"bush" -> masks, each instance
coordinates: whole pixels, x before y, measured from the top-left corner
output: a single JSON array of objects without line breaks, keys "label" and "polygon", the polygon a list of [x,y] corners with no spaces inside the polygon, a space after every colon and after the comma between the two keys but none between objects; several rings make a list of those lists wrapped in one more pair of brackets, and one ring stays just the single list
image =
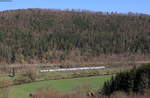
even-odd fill
[{"label": "bush", "polygon": [[121,91],[129,93],[129,92],[142,93],[143,93],[144,89],[150,88],[150,64],[146,64],[137,68],[135,67],[132,69],[128,71],[124,72],[122,72],[116,75],[115,78],[113,75],[112,79],[104,83],[104,85],[102,89],[102,93],[105,95],[109,95],[116,91]]},{"label": "bush", "polygon": [[99,96],[95,98],[149,98],[150,94],[150,89],[145,89],[144,92],[144,94],[137,94],[133,93],[127,94],[123,92],[116,92],[110,96],[100,95],[101,96],[97,95]]},{"label": "bush", "polygon": [[83,86],[86,88],[82,88],[80,85],[79,88],[76,88],[78,89],[73,92],[65,93],[52,89],[48,88],[41,88],[36,91],[37,92],[31,93],[28,95],[32,98],[91,98],[86,95],[86,91],[88,91],[87,86]]},{"label": "bush", "polygon": [[12,84],[12,81],[8,80],[0,80],[0,88],[3,87],[4,87],[8,86]]},{"label": "bush", "polygon": [[33,70],[29,70],[24,73],[20,75],[14,80],[14,84],[19,84],[31,82],[35,81],[37,76],[36,72]]}]

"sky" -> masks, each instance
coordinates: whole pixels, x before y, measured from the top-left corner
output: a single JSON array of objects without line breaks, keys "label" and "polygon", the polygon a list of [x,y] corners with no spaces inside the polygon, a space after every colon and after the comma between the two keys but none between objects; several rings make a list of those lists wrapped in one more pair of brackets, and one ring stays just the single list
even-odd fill
[{"label": "sky", "polygon": [[[55,9],[63,9],[61,10],[68,9],[76,9],[87,10],[94,11],[111,12],[126,13],[130,12],[139,13],[150,14],[150,0],[13,0],[11,1],[13,2],[7,2],[10,1],[12,0],[5,0],[0,0],[0,11],[6,10],[19,9],[34,8],[38,8]],[[6,2],[3,1],[8,1]]]}]

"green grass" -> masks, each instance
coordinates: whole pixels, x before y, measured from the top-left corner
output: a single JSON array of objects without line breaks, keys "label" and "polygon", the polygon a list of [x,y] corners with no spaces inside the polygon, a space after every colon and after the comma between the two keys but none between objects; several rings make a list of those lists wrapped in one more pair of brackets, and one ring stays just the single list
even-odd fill
[{"label": "green grass", "polygon": [[76,86],[81,85],[89,84],[93,89],[98,89],[102,87],[104,82],[109,79],[110,79],[111,76],[96,76],[92,77],[87,77],[81,78],[69,79],[55,80],[51,80],[39,82],[31,83],[15,86],[11,88],[11,96],[12,94],[11,98],[28,98],[28,94],[35,91],[40,88],[47,87],[53,88],[57,90],[63,91],[64,92],[68,92],[73,90]]},{"label": "green grass", "polygon": [[[62,91],[66,92],[71,91],[76,87],[74,86],[89,84],[93,89],[97,89],[101,87],[106,80],[110,79],[110,76],[96,76],[92,77],[89,77],[72,79],[56,80],[51,80],[39,82],[31,83],[15,86],[11,88],[10,93],[11,97],[10,98],[28,98],[28,94],[35,91],[39,88],[47,87],[56,89]],[[61,72],[45,73],[40,73],[37,78],[38,79],[43,79],[53,77],[55,78],[60,77],[67,77],[71,76],[75,74],[82,74],[82,75],[88,72],[89,73],[97,72],[100,73],[116,73],[127,69],[129,68],[107,68],[109,69],[101,70],[91,70],[81,71],[65,72]],[[0,75],[0,80],[7,80],[12,81],[17,77],[12,78],[7,75]],[[15,75],[17,76],[20,74]],[[20,96],[21,94],[21,97]]]},{"label": "green grass", "polygon": [[[62,91],[66,92],[71,91],[76,87],[74,86],[89,84],[93,89],[97,89],[101,87],[102,87],[103,83],[108,79],[110,79],[110,76],[95,76],[93,77],[89,77],[72,79],[56,80],[51,80],[39,82],[25,84],[12,87],[10,91],[10,98],[24,98],[28,98],[28,94],[35,91],[39,88],[47,87],[56,89]],[[108,68],[110,69],[100,70],[91,70],[81,71],[65,72],[60,72],[44,73],[40,73],[37,78],[38,79],[44,79],[52,77],[56,78],[61,77],[69,77],[75,74],[82,74],[82,75],[88,72],[89,73],[97,72],[100,73],[116,73],[124,70],[128,68]],[[5,75],[0,75],[0,80],[6,80],[13,81],[19,74],[15,75],[17,76],[13,78],[12,77],[8,77],[8,74],[3,74]],[[20,96],[21,94],[21,97]]]}]

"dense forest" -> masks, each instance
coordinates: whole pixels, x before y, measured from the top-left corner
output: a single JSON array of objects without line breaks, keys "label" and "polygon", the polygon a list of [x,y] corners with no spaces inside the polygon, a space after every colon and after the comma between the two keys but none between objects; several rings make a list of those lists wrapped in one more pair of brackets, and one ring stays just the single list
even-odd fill
[{"label": "dense forest", "polygon": [[66,60],[67,56],[73,52],[75,53],[75,56],[90,56],[94,57],[99,56],[103,54],[109,55],[114,54],[129,53],[133,53],[150,54],[150,17],[149,15],[129,13],[128,14],[110,13],[97,12],[69,10],[64,11],[60,10],[38,9],[24,9],[20,10],[2,11],[0,13],[0,62],[14,63],[19,62],[21,63],[25,62],[29,62],[31,59],[36,61],[47,62],[55,59],[62,60]]}]

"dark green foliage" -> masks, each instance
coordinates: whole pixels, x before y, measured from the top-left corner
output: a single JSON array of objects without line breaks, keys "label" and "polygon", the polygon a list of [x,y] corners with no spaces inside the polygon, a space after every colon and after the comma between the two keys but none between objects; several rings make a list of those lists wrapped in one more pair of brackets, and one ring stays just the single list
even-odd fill
[{"label": "dark green foliage", "polygon": [[[57,59],[64,60],[70,51],[76,50],[80,50],[80,55],[85,55],[85,57],[87,52],[92,56],[97,56],[102,54],[125,53],[150,53],[150,16],[146,15],[138,14],[125,14],[127,15],[119,14],[113,14],[115,13],[109,14],[96,12],[80,11],[81,12],[75,11],[64,11],[54,10],[29,9],[25,10],[20,10],[8,11],[0,12],[0,60],[11,63],[27,61],[28,63],[31,59],[38,60],[44,59],[48,61],[52,59]],[[60,56],[50,55],[50,51],[54,53],[59,51],[63,52]]]},{"label": "dark green foliage", "polygon": [[116,91],[123,91],[128,93],[130,92],[134,92],[138,93],[138,92],[142,93],[144,90],[145,89],[150,88],[150,64],[146,64],[142,66],[137,68],[134,67],[132,70],[124,72],[122,72],[118,74],[114,77],[112,77],[112,79],[106,82],[105,83],[102,90],[102,93],[106,95],[109,95]]}]

